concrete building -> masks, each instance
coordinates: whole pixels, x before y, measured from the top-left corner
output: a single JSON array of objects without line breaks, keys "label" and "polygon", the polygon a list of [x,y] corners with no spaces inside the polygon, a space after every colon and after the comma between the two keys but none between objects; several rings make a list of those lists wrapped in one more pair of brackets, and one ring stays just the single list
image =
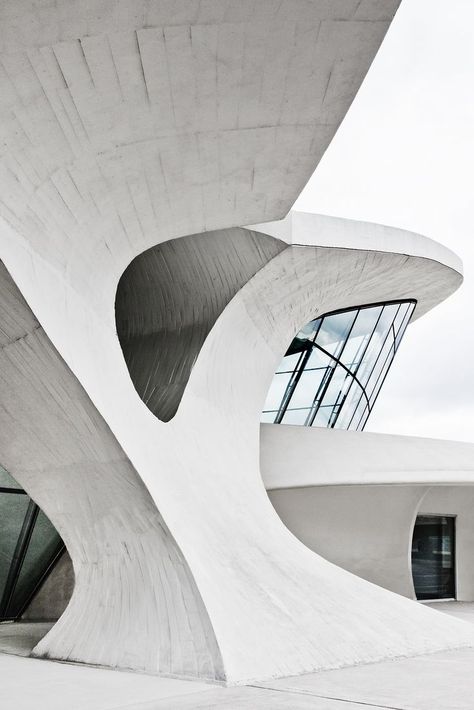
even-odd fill
[{"label": "concrete building", "polygon": [[7,0],[0,30],[0,84],[2,133],[0,227],[0,499],[5,530],[0,572],[2,618],[57,621],[31,652],[38,657],[234,684],[474,645],[473,627],[416,602],[414,597],[474,599],[474,574],[467,558],[474,532],[469,513],[474,480],[474,445],[362,433],[407,324],[446,299],[461,284],[461,264],[452,252],[427,238],[387,227],[289,211],[349,108],[396,11],[398,0],[176,2],[133,0],[79,3]]}]

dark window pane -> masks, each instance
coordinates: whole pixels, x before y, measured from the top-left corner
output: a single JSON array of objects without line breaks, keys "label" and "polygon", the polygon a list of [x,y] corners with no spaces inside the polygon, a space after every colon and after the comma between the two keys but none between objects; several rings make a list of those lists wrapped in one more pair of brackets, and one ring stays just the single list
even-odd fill
[{"label": "dark window pane", "polygon": [[10,567],[28,506],[29,502],[28,496],[20,494],[4,493],[0,493],[0,599],[2,598]]},{"label": "dark window pane", "polygon": [[431,516],[421,515],[417,517],[414,529],[412,545],[412,574],[417,599],[421,600],[455,598],[455,517],[443,516]]},{"label": "dark window pane", "polygon": [[12,599],[9,605],[8,612],[9,616],[15,617],[20,613],[51,563],[62,545],[60,536],[43,512],[39,511],[15,587]]}]

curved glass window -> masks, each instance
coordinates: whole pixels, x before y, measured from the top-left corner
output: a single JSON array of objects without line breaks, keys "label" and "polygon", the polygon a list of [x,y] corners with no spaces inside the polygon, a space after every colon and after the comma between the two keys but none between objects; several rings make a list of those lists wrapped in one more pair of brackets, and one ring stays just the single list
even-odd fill
[{"label": "curved glass window", "polygon": [[261,420],[265,422],[360,430],[364,428],[416,304],[415,300],[367,306],[328,314],[309,322],[295,337],[275,374],[267,396]]},{"label": "curved glass window", "polygon": [[0,465],[0,621],[17,619],[21,615],[39,587],[52,568],[64,549],[64,544],[59,535],[49,520],[34,502],[9,474]]}]

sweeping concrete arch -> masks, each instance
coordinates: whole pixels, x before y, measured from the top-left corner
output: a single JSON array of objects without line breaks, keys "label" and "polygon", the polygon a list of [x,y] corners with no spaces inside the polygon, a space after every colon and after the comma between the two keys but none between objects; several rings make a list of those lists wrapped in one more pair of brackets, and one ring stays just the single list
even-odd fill
[{"label": "sweeping concrete arch", "polygon": [[[315,315],[351,304],[412,297],[412,284],[422,282],[426,291],[425,309],[458,287],[461,277],[456,271],[433,260],[377,250],[351,249],[336,247],[288,246],[255,273],[222,310],[201,347],[174,419],[165,424],[159,421],[142,402],[130,380],[115,329],[113,296],[107,318],[72,290],[63,275],[40,261],[24,259],[23,247],[7,235],[14,272],[46,320],[49,331],[77,373],[98,410],[104,416],[163,517],[166,526],[186,561],[208,616],[222,659],[223,675],[229,682],[293,673],[471,644],[472,629],[359,579],[314,554],[285,528],[267,497],[260,474],[259,416],[269,383],[283,352],[302,324]],[[69,605],[71,624],[65,636],[59,623],[43,641],[36,652],[62,658],[68,645],[83,637],[77,620],[85,610]],[[102,663],[116,664],[116,645],[101,645]],[[126,626],[133,612],[121,596],[121,612]],[[148,647],[141,646],[133,663],[140,668]],[[96,578],[91,578],[89,593],[98,590]],[[325,219],[325,234],[330,230],[331,220]],[[335,219],[333,228],[336,236],[340,223]],[[26,487],[17,470],[11,470]],[[78,330],[73,323],[88,324]]]},{"label": "sweeping concrete arch", "polygon": [[12,474],[47,515],[64,540],[74,566],[75,582],[73,594],[65,611],[50,633],[36,648],[35,655],[145,671],[216,679],[223,678],[222,660],[208,617],[188,566],[149,493],[107,425],[78,381],[53,346],[14,284],[4,265],[0,261],[0,448],[2,459]]}]

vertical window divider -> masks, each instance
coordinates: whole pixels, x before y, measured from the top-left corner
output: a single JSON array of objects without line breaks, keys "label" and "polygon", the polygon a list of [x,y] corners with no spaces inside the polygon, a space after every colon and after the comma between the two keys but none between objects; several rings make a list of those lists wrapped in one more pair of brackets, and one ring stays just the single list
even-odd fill
[{"label": "vertical window divider", "polygon": [[305,366],[309,359],[312,353],[315,340],[321,328],[324,318],[322,318],[314,335],[311,341],[308,341],[308,346],[299,359],[297,364],[294,369],[293,373],[287,386],[274,423],[280,424],[286,412],[297,385],[305,369]]},{"label": "vertical window divider", "polygon": [[[323,401],[334,374],[340,361],[340,359],[343,353],[357,318],[358,312],[354,317],[352,322],[337,356],[330,356],[336,364],[334,366],[331,371],[320,396],[318,399],[318,406],[314,407],[317,395],[314,397],[313,404],[307,417],[305,424],[307,426],[312,426]],[[317,345],[315,341],[314,342],[313,347],[317,347],[328,355],[330,355],[324,349]]]}]

